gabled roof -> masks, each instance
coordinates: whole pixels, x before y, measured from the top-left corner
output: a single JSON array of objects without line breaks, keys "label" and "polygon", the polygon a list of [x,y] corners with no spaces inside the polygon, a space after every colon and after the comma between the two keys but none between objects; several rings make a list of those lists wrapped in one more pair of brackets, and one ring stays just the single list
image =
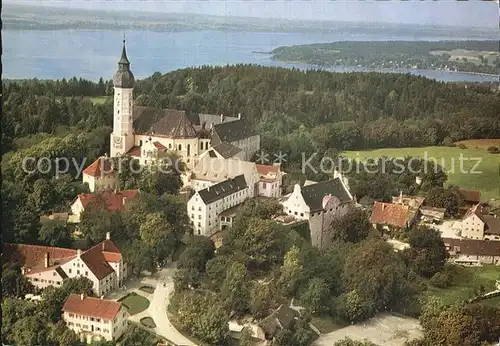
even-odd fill
[{"label": "gabled roof", "polygon": [[45,256],[48,252],[50,261],[56,262],[60,260],[65,260],[73,258],[77,255],[77,250],[56,247],[42,246],[37,245],[5,243],[2,255],[10,262],[14,262],[19,263],[28,268],[32,268],[44,262]]},{"label": "gabled roof", "polygon": [[131,199],[135,197],[139,194],[139,190],[125,190],[116,192],[112,191],[106,191],[94,194],[79,194],[76,199],[80,200],[84,209],[93,201],[97,200],[98,198],[102,198],[107,204],[108,211],[120,211],[124,209],[125,201]]},{"label": "gabled roof", "polygon": [[254,136],[258,134],[250,122],[244,119],[234,121],[221,123],[221,124],[214,125],[213,130],[212,141],[212,145],[217,145],[224,142],[228,142],[230,143]]},{"label": "gabled roof", "polygon": [[379,202],[375,201],[372,210],[371,223],[375,224],[390,225],[403,228],[405,227],[410,217],[410,210],[409,206],[397,204]]},{"label": "gabled roof", "polygon": [[113,320],[121,309],[121,303],[111,300],[97,298],[84,296],[77,294],[71,294],[66,301],[62,309],[65,312],[69,312],[81,315],[100,318],[107,320]]},{"label": "gabled roof", "polygon": [[323,200],[324,196],[329,195],[335,196],[339,199],[341,203],[345,203],[351,201],[352,199],[349,193],[346,189],[342,182],[339,178],[321,182],[301,187],[301,193],[303,197],[305,202],[309,207],[311,212],[317,211],[323,209]]},{"label": "gabled roof", "polygon": [[223,142],[215,146],[210,149],[215,151],[225,159],[230,158],[234,156],[242,151],[243,150],[227,142]]},{"label": "gabled roof", "polygon": [[139,146],[134,146],[126,153],[125,154],[126,156],[139,157],[141,157],[141,147]]},{"label": "gabled roof", "polygon": [[496,217],[493,215],[483,215],[482,217],[486,225],[484,232],[488,234],[500,235],[500,218]]},{"label": "gabled roof", "polygon": [[100,157],[86,168],[82,173],[94,177],[99,177],[112,176],[116,174],[116,170],[114,169],[114,165],[113,160],[107,157]]},{"label": "gabled roof", "polygon": [[282,304],[278,309],[262,320],[259,325],[262,329],[266,335],[266,337],[271,338],[275,336],[279,330],[285,329],[290,327],[294,319],[299,316],[299,313],[288,306]]},{"label": "gabled roof", "polygon": [[233,179],[229,179],[209,187],[202,190],[198,191],[198,193],[203,202],[207,205],[231,195],[239,191],[243,190],[247,188],[247,184],[245,180],[244,175],[239,175]]},{"label": "gabled roof", "polygon": [[280,166],[278,165],[268,165],[256,164],[256,167],[260,177],[260,181],[269,182],[273,182],[279,179]]},{"label": "gabled roof", "polygon": [[98,244],[81,254],[80,258],[89,268],[99,281],[100,280],[113,273],[114,269],[107,262],[103,253],[105,247],[106,242],[112,242],[109,240],[107,240]]},{"label": "gabled roof", "polygon": [[230,122],[238,120],[238,118],[236,117],[231,117],[218,115],[208,114],[198,114],[198,119],[195,119],[196,123],[193,122],[193,124],[199,125],[208,129],[213,125],[216,125],[221,123]]},{"label": "gabled roof", "polygon": [[134,116],[133,126],[136,134],[154,133],[155,135],[164,136],[171,138],[190,138],[197,137],[197,133],[185,112],[180,110],[164,109],[149,107],[134,106],[133,110]]},{"label": "gabled roof", "polygon": [[[60,265],[77,258],[77,250],[53,247],[22,244],[13,244],[5,243],[3,255],[10,262],[15,262],[20,264],[27,269],[26,275],[42,272],[49,270],[55,270],[63,279],[68,277]],[[80,257],[83,262],[88,266],[90,270],[99,280],[111,274],[115,270],[106,262],[118,262],[121,258],[121,254],[119,250],[112,240],[107,239],[88,250],[81,253]],[[45,268],[45,257],[47,253],[49,256],[49,267]]]},{"label": "gabled roof", "polygon": [[500,241],[490,241],[471,239],[461,238],[463,239],[449,238],[443,238],[443,242],[447,247],[450,252],[455,251],[455,247],[459,247],[459,254],[478,256],[500,256]]},{"label": "gabled roof", "polygon": [[474,203],[479,203],[481,199],[481,195],[480,191],[470,190],[459,189],[459,192],[462,196],[464,201]]}]

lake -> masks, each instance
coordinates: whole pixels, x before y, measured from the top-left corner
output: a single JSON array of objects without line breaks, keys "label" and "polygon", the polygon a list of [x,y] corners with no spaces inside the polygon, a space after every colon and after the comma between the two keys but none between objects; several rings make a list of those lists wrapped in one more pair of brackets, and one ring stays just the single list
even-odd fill
[{"label": "lake", "polygon": [[[273,61],[270,55],[254,52],[269,52],[278,47],[283,46],[344,41],[424,40],[428,41],[447,40],[462,40],[468,38],[454,37],[427,37],[401,36],[396,33],[386,35],[362,33],[348,35],[333,32],[327,33],[242,32],[208,31],[173,32],[134,31],[127,33],[127,49],[132,69],[137,79],[149,76],[156,72],[164,73],[182,68],[205,65],[248,64],[258,64],[268,66],[294,67],[304,69],[313,67],[305,64],[293,64]],[[76,77],[95,80],[101,77],[111,79],[120,57],[123,33],[118,31],[67,30],[45,31],[14,30],[3,30],[3,78],[19,79],[24,78],[54,79]],[[466,81],[473,82],[498,81],[498,77],[455,72],[427,70],[391,71],[396,72],[410,73],[444,81]],[[351,67],[337,67],[329,70],[345,72],[354,71],[367,71],[367,69]],[[379,72],[390,72],[390,69]]]}]

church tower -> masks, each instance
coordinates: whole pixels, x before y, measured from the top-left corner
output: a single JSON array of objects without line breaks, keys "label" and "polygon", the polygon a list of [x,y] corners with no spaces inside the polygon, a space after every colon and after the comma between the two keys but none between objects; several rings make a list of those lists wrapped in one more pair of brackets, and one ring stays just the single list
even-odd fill
[{"label": "church tower", "polygon": [[110,157],[116,157],[122,155],[132,148],[134,144],[133,121],[133,89],[135,80],[134,76],[130,70],[130,63],[127,57],[125,43],[123,39],[123,46],[121,58],[118,63],[118,69],[113,78],[114,90],[114,104],[113,127],[113,131],[111,135],[111,147]]}]

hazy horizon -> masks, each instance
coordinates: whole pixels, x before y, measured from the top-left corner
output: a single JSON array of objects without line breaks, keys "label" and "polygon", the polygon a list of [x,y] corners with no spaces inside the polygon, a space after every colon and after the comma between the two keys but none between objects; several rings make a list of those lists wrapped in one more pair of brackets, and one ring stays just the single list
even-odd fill
[{"label": "hazy horizon", "polygon": [[497,2],[476,0],[462,1],[393,1],[389,2],[381,1],[361,1],[353,0],[342,2],[309,1],[305,0],[301,2],[268,0],[249,1],[209,0],[134,1],[122,0],[109,1],[97,0],[93,1],[47,0],[4,0],[4,4],[58,7],[77,9],[157,12],[168,13],[187,13],[207,15],[238,17],[274,18],[300,20],[334,21],[431,25],[494,28],[498,28],[499,7]]}]

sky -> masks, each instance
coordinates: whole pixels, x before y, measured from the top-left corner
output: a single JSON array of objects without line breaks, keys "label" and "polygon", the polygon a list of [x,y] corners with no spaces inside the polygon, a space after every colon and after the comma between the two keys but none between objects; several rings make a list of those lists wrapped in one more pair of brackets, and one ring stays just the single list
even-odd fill
[{"label": "sky", "polygon": [[485,1],[477,0],[461,1],[453,0],[421,1],[417,0],[401,1],[396,0],[388,1],[334,0],[188,0],[41,0],[10,0],[5,2],[76,8],[118,10],[208,14],[223,16],[239,16],[269,18],[281,18],[311,20],[324,20],[362,22],[375,22],[461,26],[499,28],[499,6],[498,1]]}]

